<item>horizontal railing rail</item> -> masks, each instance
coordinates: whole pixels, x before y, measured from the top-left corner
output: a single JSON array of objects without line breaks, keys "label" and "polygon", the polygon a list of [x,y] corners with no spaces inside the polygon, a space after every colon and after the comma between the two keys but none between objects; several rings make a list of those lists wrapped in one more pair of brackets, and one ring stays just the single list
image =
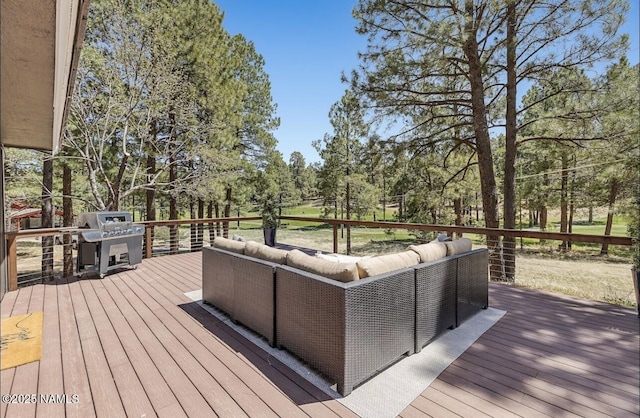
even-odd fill
[{"label": "horizontal railing rail", "polygon": [[[294,216],[280,216],[281,220],[297,222],[327,224],[332,226],[333,252],[338,253],[338,237],[340,228],[344,226],[371,228],[413,230],[439,232],[450,234],[475,234],[488,237],[497,236],[502,237],[525,238],[597,244],[605,244],[621,246],[631,246],[634,242],[633,238],[624,236],[598,235],[522,230],[451,225],[440,225],[383,221],[366,221]],[[198,228],[203,228],[198,232],[199,245],[192,246],[186,251],[196,251],[202,248],[204,233],[204,225],[217,225],[213,232],[228,234],[232,222],[240,222],[261,221],[261,217],[257,216],[240,217],[149,221],[135,222],[146,226],[143,254],[147,258],[154,256],[153,245],[153,232],[162,228],[168,228],[173,231],[184,225],[194,225]],[[9,290],[16,290],[18,286],[18,258],[17,243],[18,239],[77,234],[79,227],[59,227],[16,231],[4,233],[7,245],[7,260],[8,286]],[[209,236],[209,242],[213,239]]]},{"label": "horizontal railing rail", "polygon": [[289,216],[283,216],[279,219],[286,220],[308,222],[316,222],[329,224],[333,226],[334,246],[337,253],[337,239],[338,229],[341,225],[345,225],[376,228],[382,228],[431,231],[451,233],[467,233],[490,236],[499,236],[519,238],[530,238],[546,240],[552,240],[614,245],[627,246],[633,245],[633,241],[632,237],[604,235],[595,235],[538,231],[505,229],[499,228],[488,228],[452,225],[440,225],[409,223],[404,223],[385,221],[369,221],[347,220]]},{"label": "horizontal railing rail", "polygon": [[262,220],[261,216],[253,216],[251,217],[236,217],[214,218],[191,219],[175,220],[146,221],[135,222],[149,227],[161,226],[189,225],[192,224],[202,224],[221,223],[243,221]]},{"label": "horizontal railing rail", "polygon": [[262,218],[258,216],[254,216],[252,217],[236,217],[192,219],[155,221],[149,221],[137,222],[146,226],[145,232],[144,249],[143,253],[145,258],[151,258],[153,255],[153,233],[156,227],[165,227],[174,228],[173,233],[175,235],[175,228],[181,225],[205,225],[220,224],[227,225],[233,222],[240,222],[261,220]]}]

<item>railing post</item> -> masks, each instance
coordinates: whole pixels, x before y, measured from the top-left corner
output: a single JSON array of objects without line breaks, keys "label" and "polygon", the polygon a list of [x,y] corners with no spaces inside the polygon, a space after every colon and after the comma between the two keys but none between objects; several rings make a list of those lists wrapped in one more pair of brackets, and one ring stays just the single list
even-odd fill
[{"label": "railing post", "polygon": [[17,276],[17,245],[16,247],[17,236],[13,235],[9,235],[7,238],[7,254],[8,258],[7,263],[8,287],[8,291],[14,291],[18,289]]},{"label": "railing post", "polygon": [[148,225],[146,229],[145,230],[145,258],[152,258],[152,238],[153,226]]},{"label": "railing post", "polygon": [[170,254],[177,254],[179,251],[179,226],[177,225],[171,225],[170,227],[169,225],[170,237]]},{"label": "railing post", "polygon": [[338,226],[335,222],[333,225],[333,251],[334,253],[338,253]]}]

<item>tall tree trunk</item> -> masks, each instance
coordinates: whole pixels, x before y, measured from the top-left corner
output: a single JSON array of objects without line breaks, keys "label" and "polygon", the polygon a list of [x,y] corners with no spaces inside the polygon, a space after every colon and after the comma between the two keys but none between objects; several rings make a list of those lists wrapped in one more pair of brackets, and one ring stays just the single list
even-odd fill
[{"label": "tall tree trunk", "polygon": [[[568,232],[568,177],[569,179],[568,167],[569,159],[564,153],[561,158],[562,160],[561,191],[561,196],[560,213],[561,217],[560,226],[560,232],[564,233]],[[560,247],[562,251],[567,251],[567,241],[565,240],[561,243]]]},{"label": "tall tree trunk", "polygon": [[[146,219],[149,221],[156,221],[156,204],[155,200],[156,196],[156,188],[155,183],[146,189]],[[154,178],[157,173],[155,152],[152,146],[147,146],[146,153],[147,153],[146,166],[147,183],[150,183],[150,179]],[[151,122],[149,134],[152,141],[155,141],[157,136],[157,124],[155,120]]]},{"label": "tall tree trunk", "polygon": [[[215,218],[220,218],[220,207],[218,203],[216,201],[214,204],[215,214]],[[217,221],[216,224],[216,235],[218,236],[222,236],[221,223],[222,222]]]},{"label": "tall tree trunk", "polygon": [[[619,180],[616,178],[612,178],[611,180],[609,192],[607,221],[605,228],[604,235],[610,235],[612,228],[615,205],[618,193],[619,185]],[[603,255],[608,255],[608,243],[603,243],[600,254]]]},{"label": "tall tree trunk", "polygon": [[[41,224],[41,228],[53,228],[53,220],[54,212],[52,199],[53,181],[53,160],[51,156],[47,156],[43,163],[42,201]],[[54,236],[42,237],[42,258],[41,263],[42,277],[43,281],[49,281],[54,279],[53,269],[54,243]]]},{"label": "tall tree trunk", "polygon": [[[197,231],[196,224],[191,223],[190,226],[190,251],[193,252],[198,250],[197,245]],[[190,219],[196,219],[196,206],[193,197],[189,197],[189,203]]]},{"label": "tall tree trunk", "polygon": [[[153,186],[149,186],[146,190],[146,221],[156,221],[156,205],[155,201],[156,193],[156,188],[154,184]],[[151,154],[151,151],[148,152],[146,164],[147,170],[147,176],[154,176],[156,172],[156,160],[155,156]],[[151,228],[151,242],[153,242],[154,236],[154,231],[153,227],[148,226]]]},{"label": "tall tree trunk", "polygon": [[[351,207],[350,184],[350,178],[349,155],[349,140],[347,136],[347,150],[346,173],[346,219],[349,220],[351,219]],[[346,226],[347,234],[347,238],[346,249],[347,255],[351,255],[351,227],[349,224]]]},{"label": "tall tree trunk", "polygon": [[[199,249],[201,250],[203,245],[204,239],[204,224],[200,223],[198,223],[197,228],[197,238]],[[198,218],[203,220],[204,216],[204,200],[200,198],[198,198]]]},{"label": "tall tree trunk", "polygon": [[547,227],[548,217],[548,210],[546,206],[541,206],[539,209],[539,227],[541,231],[545,231]]},{"label": "tall tree trunk", "polygon": [[[517,116],[516,103],[517,90],[516,69],[517,64],[516,51],[516,12],[515,1],[508,1],[507,6],[507,20],[506,83],[506,114],[505,147],[504,188],[504,229],[516,229],[516,183],[517,131],[516,120]],[[509,282],[515,282],[515,259],[516,237],[504,237],[503,253],[505,268],[505,280]]]},{"label": "tall tree trunk", "polygon": [[[169,129],[170,127],[169,147],[169,220],[177,220],[179,216],[177,204],[177,185],[178,171],[176,159],[176,155],[175,120],[175,115],[171,110],[169,113]],[[176,225],[170,227],[170,254],[177,254],[179,251],[179,227]]]},{"label": "tall tree trunk", "polygon": [[[571,181],[569,193],[569,208],[568,229],[568,233],[573,233],[573,227],[575,207],[575,199],[576,177],[576,171],[575,169],[571,171]],[[572,247],[572,242],[570,239],[567,244],[569,251]],[[573,167],[577,166],[574,159],[573,163]]]},{"label": "tall tree trunk", "polygon": [[453,199],[454,212],[456,216],[455,223],[455,225],[459,225],[458,226],[462,225],[463,215],[462,204],[462,200],[460,197]]},{"label": "tall tree trunk", "polygon": [[[211,246],[215,237],[215,224],[213,223],[209,223],[208,225],[209,237],[209,245]],[[207,206],[207,218],[212,220],[213,216],[213,201],[209,200]]]},{"label": "tall tree trunk", "polygon": [[[455,225],[459,226],[463,224],[463,210],[462,199],[463,198],[459,197],[453,200],[454,210],[456,217],[455,221]],[[457,235],[458,239],[464,235],[458,231]]]},{"label": "tall tree trunk", "polygon": [[[465,10],[467,17],[465,28],[467,35],[464,47],[464,52],[467,58],[472,102],[474,131],[476,139],[476,146],[485,222],[486,228],[499,228],[498,194],[494,170],[494,163],[486,115],[485,97],[481,63],[474,25],[474,16],[475,6],[473,0],[465,0]],[[500,246],[500,235],[487,235],[487,244],[490,254],[490,276],[492,280],[504,280],[504,266]]]},{"label": "tall tree trunk", "polygon": [[[226,190],[225,197],[224,217],[229,218],[231,215],[232,191],[232,186],[228,186]],[[229,223],[230,222],[226,221],[223,224],[223,236],[228,239],[229,233]]]},{"label": "tall tree trunk", "polygon": [[[63,227],[69,227],[73,226],[73,201],[71,197],[72,195],[72,172],[70,167],[66,163],[63,166]],[[63,234],[63,277],[69,277],[73,276],[73,242],[71,234]]]},{"label": "tall tree trunk", "polygon": [[386,221],[386,177],[384,174],[384,170],[383,172],[382,181],[383,186],[382,189],[383,187],[382,193],[383,191],[382,200],[383,220],[384,221]]},{"label": "tall tree trunk", "polygon": [[118,211],[120,207],[120,198],[122,183],[123,178],[126,171],[126,167],[129,157],[128,155],[123,155],[118,172],[115,179],[111,185],[109,196],[109,201],[107,205],[108,210]]},{"label": "tall tree trunk", "polygon": [[[170,190],[169,197],[169,220],[177,220],[179,216],[177,204],[177,191],[176,193],[178,173],[175,152],[174,153],[175,140],[173,137],[173,127],[172,129],[170,150],[169,165],[169,186]],[[177,254],[179,250],[179,230],[178,226],[170,226],[170,254]],[[169,116],[171,123],[174,123],[175,116],[171,113]]]},{"label": "tall tree trunk", "polygon": [[[548,219],[548,210],[546,204],[542,204],[539,208],[539,227],[541,231],[545,231],[547,227]],[[547,190],[549,184],[549,179],[547,174],[543,174],[543,184]],[[544,239],[540,239],[540,244],[542,244],[546,241]]]}]

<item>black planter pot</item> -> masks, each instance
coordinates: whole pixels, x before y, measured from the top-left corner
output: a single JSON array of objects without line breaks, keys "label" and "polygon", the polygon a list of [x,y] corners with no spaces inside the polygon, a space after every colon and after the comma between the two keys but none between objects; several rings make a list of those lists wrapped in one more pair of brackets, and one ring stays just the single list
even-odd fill
[{"label": "black planter pot", "polygon": [[276,242],[276,228],[263,228],[264,237],[264,241],[267,246],[274,247]]},{"label": "black planter pot", "polygon": [[634,287],[636,304],[637,306],[638,317],[640,318],[640,271],[638,271],[634,268],[631,269],[633,283]]}]

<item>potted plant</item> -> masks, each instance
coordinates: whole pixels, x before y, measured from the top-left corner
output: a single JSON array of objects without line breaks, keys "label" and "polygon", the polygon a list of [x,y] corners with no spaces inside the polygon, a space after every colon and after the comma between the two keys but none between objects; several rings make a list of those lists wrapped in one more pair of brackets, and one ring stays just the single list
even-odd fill
[{"label": "potted plant", "polygon": [[263,202],[261,212],[265,244],[272,247],[275,246],[276,240],[276,232],[279,222],[276,200],[273,196],[267,195]]}]

